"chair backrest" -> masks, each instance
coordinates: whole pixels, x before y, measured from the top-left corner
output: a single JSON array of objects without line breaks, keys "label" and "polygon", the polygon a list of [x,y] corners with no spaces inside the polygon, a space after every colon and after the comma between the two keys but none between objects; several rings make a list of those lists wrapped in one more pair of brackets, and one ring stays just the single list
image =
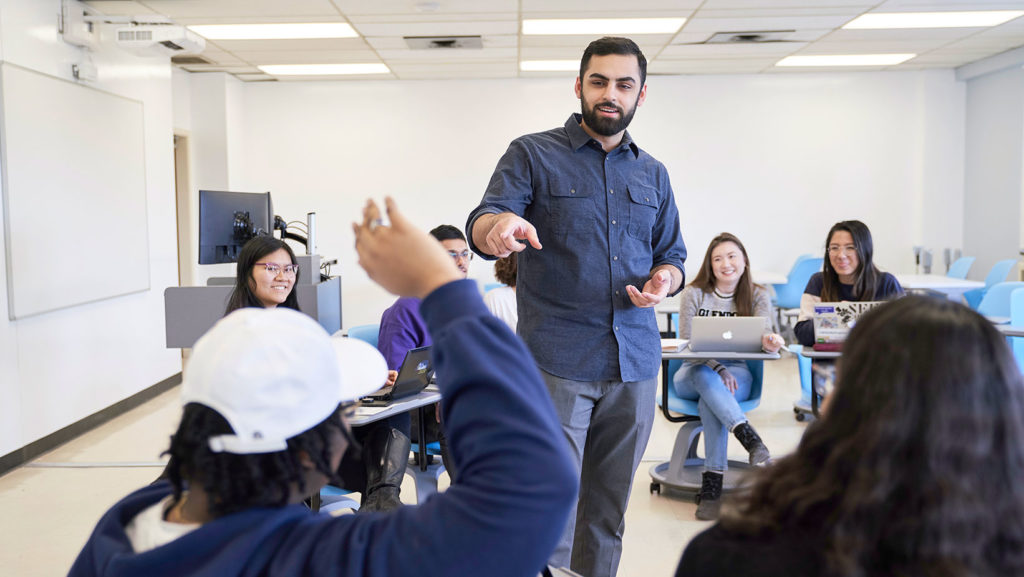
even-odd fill
[{"label": "chair backrest", "polygon": [[348,337],[358,339],[367,342],[377,348],[378,343],[379,329],[379,324],[367,324],[352,327],[348,329]]},{"label": "chair backrest", "polygon": [[1015,259],[1009,259],[996,262],[985,277],[985,284],[986,288],[991,288],[996,284],[1005,281],[1011,270],[1018,261]]},{"label": "chair backrest", "polygon": [[816,272],[821,272],[823,265],[823,257],[809,257],[797,261],[787,278],[787,283],[773,285],[776,293],[776,308],[785,309],[798,308],[805,288],[810,277]]},{"label": "chair backrest", "polygon": [[948,277],[960,279],[966,279],[971,267],[976,259],[975,257],[961,257],[952,263],[946,275]]},{"label": "chair backrest", "polygon": [[1024,282],[1001,282],[992,286],[987,290],[978,307],[977,312],[982,315],[994,317],[1011,317],[1011,294],[1016,290],[1024,287]]},{"label": "chair backrest", "polygon": [[[1012,325],[1019,326],[1024,326],[1024,289],[1016,289],[1011,292],[1010,303],[1010,307],[1011,311],[1010,316]],[[1024,337],[1008,337],[1010,343],[1019,368],[1024,372]]]}]

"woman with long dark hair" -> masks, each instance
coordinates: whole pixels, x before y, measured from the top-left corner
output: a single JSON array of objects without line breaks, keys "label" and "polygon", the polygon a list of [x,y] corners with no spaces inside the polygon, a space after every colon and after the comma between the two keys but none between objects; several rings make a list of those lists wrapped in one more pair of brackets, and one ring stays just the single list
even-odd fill
[{"label": "woman with long dark hair", "polygon": [[880,271],[873,263],[873,243],[870,231],[864,223],[858,220],[840,221],[832,226],[826,238],[823,271],[815,274],[809,279],[802,297],[800,315],[794,329],[798,342],[805,346],[812,346],[815,341],[813,322],[814,306],[822,302],[861,301],[880,301],[902,296],[904,291],[894,276]]},{"label": "woman with long dark hair", "polygon": [[273,308],[279,306],[299,310],[294,288],[299,278],[299,269],[294,252],[287,243],[273,236],[257,236],[247,242],[240,252],[237,261],[235,286],[227,305],[226,314],[240,308],[251,307]]},{"label": "woman with long dark hair", "polygon": [[696,537],[686,549],[676,575],[817,576],[914,576],[971,577],[1024,575],[1024,403],[1024,381],[1003,337],[981,316],[964,306],[941,299],[912,296],[879,306],[862,316],[847,339],[834,390],[823,418],[809,426],[795,453],[778,461],[761,475],[735,511],[726,511],[720,523]]},{"label": "woman with long dark hair", "polygon": [[[750,464],[757,466],[769,462],[770,453],[739,407],[739,402],[749,399],[753,377],[745,361],[708,359],[700,361],[685,361],[672,380],[677,394],[684,399],[697,400],[704,432],[706,457],[696,517],[703,520],[718,519],[724,473],[727,468],[727,448],[729,433],[733,433],[748,452]],[[729,233],[721,233],[710,242],[702,266],[695,278],[680,294],[680,337],[689,339],[692,320],[695,316],[756,316],[765,318],[765,328],[762,343],[764,350],[775,353],[783,343],[783,338],[771,332],[772,307],[769,294],[765,288],[752,282],[749,261],[745,248],[737,237]]]}]

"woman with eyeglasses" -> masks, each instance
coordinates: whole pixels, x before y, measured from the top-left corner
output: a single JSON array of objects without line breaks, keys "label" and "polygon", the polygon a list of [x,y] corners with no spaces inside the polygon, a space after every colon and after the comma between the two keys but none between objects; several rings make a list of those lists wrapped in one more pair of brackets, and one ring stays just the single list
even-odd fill
[{"label": "woman with eyeglasses", "polygon": [[873,263],[873,243],[870,231],[864,223],[858,220],[840,221],[831,227],[826,239],[823,271],[811,276],[802,295],[800,314],[794,329],[798,342],[804,346],[813,346],[815,341],[813,321],[814,306],[822,302],[861,301],[881,301],[903,296],[904,292],[893,274],[881,272]]},{"label": "woman with eyeglasses", "polygon": [[228,302],[226,314],[241,308],[251,307],[274,308],[278,306],[299,310],[294,288],[298,279],[299,269],[294,252],[287,243],[273,236],[257,236],[246,243],[240,252],[237,261],[236,283]]}]

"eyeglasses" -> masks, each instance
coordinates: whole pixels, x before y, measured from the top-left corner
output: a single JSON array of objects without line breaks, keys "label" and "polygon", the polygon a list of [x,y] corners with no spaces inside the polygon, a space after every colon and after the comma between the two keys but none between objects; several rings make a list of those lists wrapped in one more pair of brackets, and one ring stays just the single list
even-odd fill
[{"label": "eyeglasses", "polygon": [[263,263],[259,262],[254,264],[254,268],[258,266],[264,267],[267,273],[273,276],[277,276],[283,270],[285,275],[293,276],[297,275],[299,268],[299,264],[293,264],[281,265],[274,263]]},{"label": "eyeglasses", "polygon": [[467,249],[460,252],[449,250],[447,252],[450,257],[454,260],[457,261],[461,259],[471,261],[473,256],[473,253]]},{"label": "eyeglasses", "polygon": [[830,255],[851,254],[856,254],[856,247],[852,245],[843,246],[833,245],[828,247],[828,252]]}]

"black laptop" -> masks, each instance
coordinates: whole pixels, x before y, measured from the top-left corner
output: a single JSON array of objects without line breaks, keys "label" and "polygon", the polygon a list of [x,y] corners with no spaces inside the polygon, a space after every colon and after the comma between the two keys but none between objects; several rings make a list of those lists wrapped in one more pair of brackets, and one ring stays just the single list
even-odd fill
[{"label": "black laptop", "polygon": [[361,403],[365,406],[386,406],[397,400],[414,395],[424,390],[430,382],[434,372],[432,362],[430,357],[431,347],[427,346],[409,350],[404,359],[394,385],[382,389],[372,394],[361,398]]}]

